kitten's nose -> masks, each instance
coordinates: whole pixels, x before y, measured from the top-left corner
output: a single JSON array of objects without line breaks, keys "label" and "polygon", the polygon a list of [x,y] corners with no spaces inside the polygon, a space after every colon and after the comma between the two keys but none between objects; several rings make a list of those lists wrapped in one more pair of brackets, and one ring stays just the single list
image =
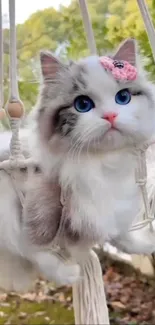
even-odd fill
[{"label": "kitten's nose", "polygon": [[118,114],[113,112],[107,112],[109,113],[105,113],[103,116],[104,119],[108,121],[112,124],[114,123],[114,121]]}]

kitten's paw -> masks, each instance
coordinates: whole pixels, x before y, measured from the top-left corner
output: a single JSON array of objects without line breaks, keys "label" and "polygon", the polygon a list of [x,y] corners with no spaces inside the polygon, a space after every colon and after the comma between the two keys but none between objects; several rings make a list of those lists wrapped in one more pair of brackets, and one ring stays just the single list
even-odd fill
[{"label": "kitten's paw", "polygon": [[68,285],[72,284],[76,282],[80,279],[80,266],[78,264],[70,265],[64,264],[64,265],[59,268],[58,267],[57,274],[57,283],[58,281],[60,285]]},{"label": "kitten's paw", "polygon": [[39,267],[39,269],[41,273],[46,279],[50,281],[54,281],[58,284],[63,285],[71,284],[77,281],[80,277],[80,268],[78,264],[68,264],[63,261],[56,256],[51,254],[48,252],[40,252],[36,254],[35,255],[35,260],[37,263]]}]

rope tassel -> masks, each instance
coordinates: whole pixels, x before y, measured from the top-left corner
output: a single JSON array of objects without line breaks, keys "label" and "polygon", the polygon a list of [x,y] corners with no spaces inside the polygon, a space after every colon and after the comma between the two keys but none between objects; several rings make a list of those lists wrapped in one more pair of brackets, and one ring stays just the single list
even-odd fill
[{"label": "rope tassel", "polygon": [[109,325],[109,320],[108,311],[104,289],[103,279],[102,272],[99,260],[95,252],[91,251],[88,256],[86,260],[82,263],[80,263],[81,268],[82,280],[78,283],[73,286],[73,303],[75,314],[75,323],[84,325],[87,324],[102,325],[104,324]]}]

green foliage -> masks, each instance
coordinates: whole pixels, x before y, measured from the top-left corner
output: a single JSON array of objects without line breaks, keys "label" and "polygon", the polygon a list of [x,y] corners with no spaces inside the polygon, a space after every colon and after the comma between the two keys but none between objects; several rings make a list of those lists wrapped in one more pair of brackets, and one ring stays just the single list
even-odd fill
[{"label": "green foliage", "polygon": [[15,324],[18,325],[35,325],[65,324],[65,325],[74,324],[74,319],[73,312],[72,308],[66,308],[63,304],[58,301],[50,300],[49,299],[39,302],[36,300],[31,301],[23,299],[15,295],[8,297],[7,302],[0,304],[0,325],[10,324],[11,325]]},{"label": "green foliage", "polygon": [[[42,11],[38,11],[30,16],[24,23],[17,26],[17,47],[18,65],[19,87],[20,95],[25,104],[26,111],[29,111],[35,103],[38,90],[38,86],[40,77],[39,58],[39,51],[42,49],[48,49],[54,52],[57,51],[63,59],[69,58],[74,59],[88,55],[89,53],[79,6],[77,0],[73,0],[68,8],[61,6],[59,11],[52,8],[48,8]],[[143,22],[137,5],[137,1],[133,0],[110,0],[106,1],[100,0],[88,0],[89,11],[92,21],[97,47],[99,55],[115,49],[120,42],[127,37],[134,37],[139,41],[140,51],[144,59],[144,64],[147,70],[150,74],[150,78],[155,79],[155,67],[149,43]],[[5,41],[4,46],[5,53],[4,58],[4,81],[5,101],[8,96],[9,51],[9,32],[6,28],[4,32],[4,37]],[[155,16],[155,0],[147,0],[152,17],[154,22]]]}]

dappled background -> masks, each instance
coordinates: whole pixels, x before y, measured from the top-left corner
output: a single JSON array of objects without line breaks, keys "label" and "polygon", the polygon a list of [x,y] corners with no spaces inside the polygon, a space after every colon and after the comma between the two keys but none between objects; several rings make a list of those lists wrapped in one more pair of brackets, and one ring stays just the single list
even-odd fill
[{"label": "dappled background", "polygon": [[[21,98],[24,102],[26,111],[29,112],[35,103],[38,90],[40,75],[39,58],[39,51],[42,49],[48,49],[59,55],[62,59],[66,60],[66,58],[75,59],[89,54],[81,17],[78,1],[72,0],[68,7],[60,6],[58,10],[51,7],[44,10],[40,10],[34,13],[22,24],[17,24],[17,45],[18,67],[18,73],[19,87]],[[88,0],[88,6],[92,21],[98,52],[100,54],[111,51],[126,37],[135,37],[139,42],[141,54],[145,57],[144,62],[146,69],[150,74],[150,78],[155,79],[155,69],[151,52],[144,26],[137,4],[135,0],[105,0]],[[7,99],[8,95],[9,55],[9,29],[4,28],[4,73],[5,99]],[[152,17],[155,19],[155,0],[147,0]],[[7,26],[7,18],[5,15],[4,20],[4,27]],[[3,124],[7,127],[6,120]]]}]

